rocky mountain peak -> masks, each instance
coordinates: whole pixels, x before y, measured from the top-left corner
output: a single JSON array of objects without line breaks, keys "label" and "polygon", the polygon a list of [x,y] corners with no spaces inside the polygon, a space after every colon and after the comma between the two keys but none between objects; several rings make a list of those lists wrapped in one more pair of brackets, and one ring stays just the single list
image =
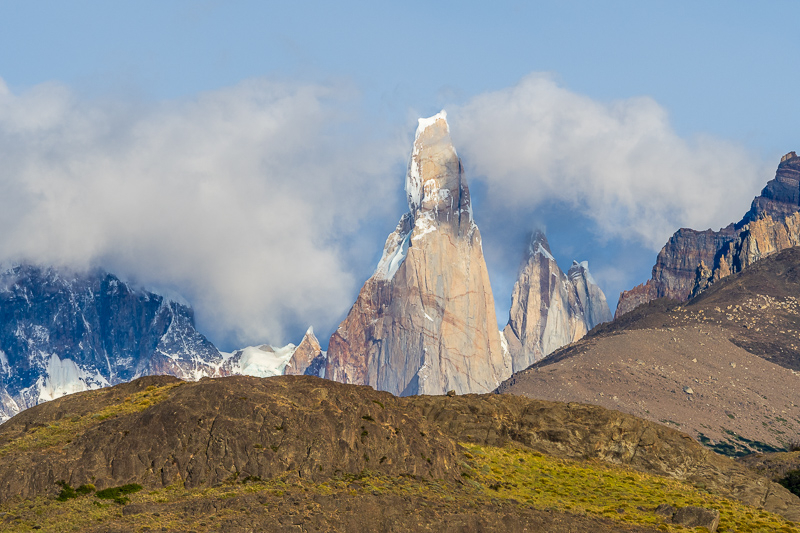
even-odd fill
[{"label": "rocky mountain peak", "polygon": [[310,326],[306,332],[302,340],[295,350],[290,360],[285,369],[285,375],[311,375],[320,376],[320,369],[324,369],[325,359],[325,352],[322,350],[319,342],[313,331],[313,327]]},{"label": "rocky mountain peak", "polygon": [[782,157],[774,178],[767,183],[759,196],[754,199],[749,210],[737,226],[740,227],[768,215],[775,221],[780,221],[800,209],[800,158],[793,150]]},{"label": "rocky mountain peak", "polygon": [[451,390],[462,393],[491,391],[512,371],[510,361],[502,350],[494,308],[494,302],[481,245],[480,233],[473,219],[469,192],[461,163],[451,141],[445,114],[444,112],[426,119],[420,119],[405,181],[409,209],[386,240],[383,254],[374,274],[365,284],[349,314],[330,339],[325,377],[348,383],[365,384],[397,394],[443,394]]},{"label": "rocky mountain peak", "polygon": [[573,260],[572,264],[567,274],[570,279],[580,276],[588,279],[594,282],[589,271],[588,261],[577,262],[577,260]]}]

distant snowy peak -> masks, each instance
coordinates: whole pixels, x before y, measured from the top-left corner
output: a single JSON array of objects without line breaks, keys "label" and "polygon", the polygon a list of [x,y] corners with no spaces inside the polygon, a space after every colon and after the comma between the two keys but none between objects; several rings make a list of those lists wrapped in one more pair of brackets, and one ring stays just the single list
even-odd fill
[{"label": "distant snowy peak", "polygon": [[0,275],[0,421],[28,407],[71,393],[115,384],[150,374],[170,374],[185,379],[198,379],[204,376],[218,375],[222,357],[214,345],[195,329],[193,310],[179,297],[168,298],[131,285],[100,269],[83,272],[50,266],[22,265],[4,266]]},{"label": "distant snowy peak", "polygon": [[269,377],[283,375],[285,369],[296,350],[296,346],[291,343],[281,347],[274,347],[270,345],[250,346],[237,350],[232,353],[223,353],[224,362],[221,367],[223,373],[231,375],[244,375],[258,377]]}]

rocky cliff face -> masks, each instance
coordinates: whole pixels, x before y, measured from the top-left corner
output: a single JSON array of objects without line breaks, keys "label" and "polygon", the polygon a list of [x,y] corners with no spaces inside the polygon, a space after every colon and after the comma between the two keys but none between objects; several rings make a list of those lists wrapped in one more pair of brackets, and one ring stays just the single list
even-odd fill
[{"label": "rocky cliff face", "polygon": [[[725,276],[730,263],[726,266],[724,262],[733,258],[721,259],[731,248],[744,238],[745,232],[754,236],[748,240],[753,248],[752,257],[757,258],[764,255],[757,251],[762,246],[773,246],[758,239],[773,239],[767,235],[774,231],[766,228],[782,223],[800,209],[800,158],[792,151],[782,158],[775,176],[752,202],[750,209],[739,223],[730,225],[715,232],[711,230],[699,231],[683,228],[676,232],[660,252],[650,280],[621,294],[615,315],[619,317],[640,305],[654,299],[664,297],[682,301],[691,297],[696,283],[707,285],[710,276]],[[780,247],[792,242],[792,238],[775,237],[774,245]],[[791,227],[787,226],[787,231],[796,231]],[[780,232],[776,225],[775,232]],[[754,222],[757,226],[754,232]]]},{"label": "rocky cliff face", "polygon": [[710,265],[701,262],[696,271],[696,278],[692,289],[691,296],[696,296],[714,283],[727,276],[741,271],[760,259],[776,254],[782,250],[800,245],[800,212],[796,212],[780,220],[775,221],[769,214],[762,214],[761,217],[745,225],[735,240],[726,243],[720,250],[715,258],[715,262]]},{"label": "rocky cliff face", "polygon": [[480,233],[473,219],[469,192],[460,161],[451,142],[445,113],[420,120],[406,179],[409,212],[402,217],[396,229],[387,239],[382,258],[374,274],[365,284],[347,317],[330,339],[325,376],[344,383],[365,384],[397,394],[442,394],[450,390],[460,393],[488,392],[512,372],[510,360],[501,347],[500,335],[497,329],[493,298],[482,250]]},{"label": "rocky cliff face", "polygon": [[552,254],[545,236],[542,232],[536,232],[532,236],[527,249],[526,258],[513,291],[508,323],[503,332],[512,360],[513,372],[517,372],[540,360],[557,349],[581,338],[598,323],[609,321],[612,317],[604,295],[589,273],[587,263],[574,262],[566,276],[558,266]]},{"label": "rocky cliff face", "polygon": [[212,343],[195,329],[192,309],[186,305],[144,290],[133,288],[112,275],[101,271],[77,274],[53,268],[22,265],[0,272],[0,421],[36,404],[70,393],[116,384],[149,374],[168,374],[185,379],[198,379],[203,376],[218,375],[222,356]]}]

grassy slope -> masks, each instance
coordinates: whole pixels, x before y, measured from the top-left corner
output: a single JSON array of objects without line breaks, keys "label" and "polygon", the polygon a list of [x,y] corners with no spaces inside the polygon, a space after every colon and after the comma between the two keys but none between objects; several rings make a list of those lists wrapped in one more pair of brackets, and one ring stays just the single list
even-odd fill
[{"label": "grassy slope", "polygon": [[[123,506],[89,494],[65,501],[42,497],[32,500],[12,502],[0,507],[0,528],[4,531],[30,531],[34,525],[53,532],[104,530],[144,531],[165,528],[172,530],[217,531],[238,513],[251,513],[254,505],[271,515],[294,514],[302,521],[318,512],[313,496],[331,495],[341,498],[361,493],[378,497],[389,495],[420,499],[422,506],[475,506],[500,500],[513,506],[556,510],[584,516],[604,517],[622,526],[643,525],[666,531],[686,531],[679,526],[666,523],[651,510],[663,502],[678,507],[692,505],[717,509],[722,513],[719,531],[756,532],[800,531],[800,525],[791,523],[776,515],[710,494],[701,487],[591,461],[573,461],[553,458],[528,450],[511,447],[503,448],[465,444],[465,460],[462,464],[463,485],[404,477],[383,476],[366,472],[359,476],[347,476],[316,484],[298,478],[284,477],[267,481],[233,479],[215,488],[186,490],[179,484],[158,490],[146,490],[127,495],[134,507],[140,507],[136,514],[123,514]],[[187,514],[186,508],[200,509]]]}]

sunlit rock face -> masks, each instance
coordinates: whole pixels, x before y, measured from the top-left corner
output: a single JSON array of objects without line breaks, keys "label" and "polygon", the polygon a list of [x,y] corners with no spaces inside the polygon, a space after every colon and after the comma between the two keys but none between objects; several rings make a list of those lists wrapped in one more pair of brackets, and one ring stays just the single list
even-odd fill
[{"label": "sunlit rock face", "polygon": [[715,231],[709,229],[704,231],[682,228],[673,235],[659,253],[649,281],[621,294],[615,315],[620,316],[640,305],[654,299],[664,297],[684,301],[714,280],[723,277],[736,268],[731,248],[747,248],[745,241],[753,246],[745,253],[749,258],[742,261],[754,260],[793,245],[794,224],[791,220],[800,209],[800,159],[794,151],[782,157],[775,176],[753,201],[750,209],[740,222]]},{"label": "sunlit rock face", "polygon": [[480,231],[473,219],[469,192],[460,160],[452,144],[446,117],[443,112],[428,119],[420,119],[406,178],[406,188],[409,210],[400,220],[396,229],[387,239],[382,258],[373,276],[366,282],[349,314],[330,339],[325,376],[341,382],[368,385],[397,394],[443,394],[451,390],[461,393],[478,393],[491,391],[512,372],[510,359],[501,346],[500,334],[497,329],[493,298],[482,250]]},{"label": "sunlit rock face", "polygon": [[313,328],[309,327],[300,343],[294,351],[292,356],[285,369],[284,375],[309,375],[320,376],[322,370],[324,370],[326,354],[321,348],[318,340],[313,331]]},{"label": "sunlit rock face", "polygon": [[29,265],[16,265],[0,272],[0,421],[36,404],[71,393],[112,385],[150,374],[170,374],[183,379],[197,380],[201,377],[219,375],[223,357],[213,344],[195,329],[192,309],[184,302],[129,285],[111,274],[99,270],[77,273],[62,269]]},{"label": "sunlit rock face", "polygon": [[517,372],[542,359],[557,349],[581,338],[596,325],[612,319],[605,296],[590,274],[587,263],[574,262],[567,275],[560,269],[553,256],[544,233],[536,231],[530,238],[523,264],[513,290],[508,323],[503,332],[512,359],[513,371]]},{"label": "sunlit rock face", "polygon": [[745,225],[735,240],[726,243],[718,253],[712,266],[701,263],[696,270],[696,278],[692,289],[691,296],[695,296],[716,282],[727,276],[741,271],[761,259],[777,253],[782,250],[800,245],[800,212],[796,212],[780,220],[775,220],[769,215],[763,215],[759,218]]}]

